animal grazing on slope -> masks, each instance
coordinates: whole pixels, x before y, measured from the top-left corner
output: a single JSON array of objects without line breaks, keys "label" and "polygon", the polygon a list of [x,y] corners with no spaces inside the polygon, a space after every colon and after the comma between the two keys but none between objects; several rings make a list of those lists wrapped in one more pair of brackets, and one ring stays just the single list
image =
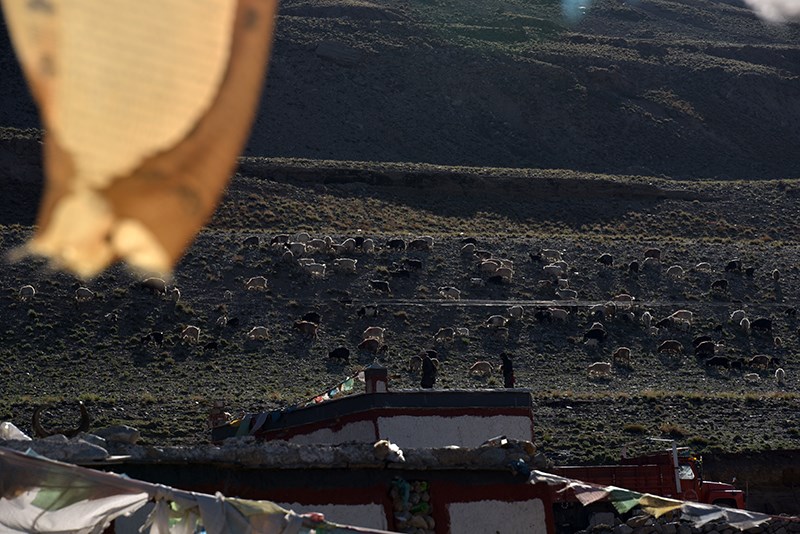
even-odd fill
[{"label": "animal grazing on slope", "polygon": [[616,364],[623,365],[630,367],[631,365],[631,349],[627,347],[619,347],[613,352],[612,357],[612,363]]},{"label": "animal grazing on slope", "polygon": [[78,404],[80,412],[80,421],[77,427],[71,428],[62,428],[48,429],[41,424],[40,420],[42,411],[50,406],[45,405],[37,406],[33,412],[32,423],[32,427],[37,437],[42,438],[59,434],[71,439],[82,433],[88,432],[91,423],[91,419],[83,402],[79,400]]},{"label": "animal grazing on slope", "polygon": [[95,298],[95,293],[89,289],[85,287],[78,287],[75,291],[75,298],[76,302],[85,302],[91,300]]},{"label": "animal grazing on slope", "polygon": [[496,328],[505,327],[509,319],[501,315],[492,315],[487,319],[485,324],[489,327]]},{"label": "animal grazing on slope", "polygon": [[370,304],[363,306],[356,312],[359,317],[376,317],[378,314],[378,309],[377,305],[373,304]]},{"label": "animal grazing on slope", "polygon": [[386,293],[392,293],[388,281],[376,280],[369,280],[369,285],[374,289]]},{"label": "animal grazing on slope", "polygon": [[373,338],[366,338],[358,345],[358,349],[376,354],[382,352],[386,352],[388,349],[387,345],[383,344],[379,339]]},{"label": "animal grazing on slope", "polygon": [[434,336],[434,341],[439,342],[447,342],[445,341],[453,342],[455,334],[455,329],[451,327],[445,327],[439,329]]},{"label": "animal grazing on slope", "polygon": [[245,283],[245,288],[248,290],[265,290],[267,287],[267,279],[263,276],[256,276],[248,279]]},{"label": "animal grazing on slope", "polygon": [[666,352],[677,353],[679,354],[683,352],[683,345],[679,341],[675,340],[666,340],[660,344],[658,348],[658,352],[661,353]]},{"label": "animal grazing on slope", "polygon": [[726,279],[719,279],[712,282],[711,286],[711,290],[714,291],[724,292],[728,290],[729,284]]},{"label": "animal grazing on slope", "polygon": [[187,325],[182,331],[181,334],[181,338],[183,341],[187,341],[191,343],[198,343],[199,341],[201,331],[199,327],[191,325]]},{"label": "animal grazing on slope", "polygon": [[695,346],[694,351],[695,356],[701,358],[705,358],[714,357],[716,349],[716,344],[712,341],[704,341]]},{"label": "animal grazing on slope", "polygon": [[162,295],[166,295],[167,289],[167,285],[165,281],[161,278],[151,277],[147,278],[141,282],[141,286],[146,289],[151,291],[154,293]]},{"label": "animal grazing on slope", "polygon": [[384,334],[386,330],[384,327],[371,326],[364,330],[362,335],[362,339],[365,340],[370,338],[374,338],[378,340],[383,344],[384,338]]},{"label": "animal grazing on slope", "polygon": [[784,369],[779,367],[775,371],[774,375],[775,381],[779,384],[780,384],[784,383],[785,379],[785,371]]},{"label": "animal grazing on slope", "polygon": [[489,362],[485,361],[476,361],[469,369],[469,374],[474,375],[489,376],[492,372],[492,366]]},{"label": "animal grazing on slope", "polygon": [[588,365],[586,369],[588,374],[590,377],[597,376],[602,376],[609,377],[611,374],[611,368],[612,366],[610,362],[595,362],[589,365]]},{"label": "animal grazing on slope", "polygon": [[252,340],[265,340],[269,338],[268,329],[264,326],[257,326],[252,328],[248,333],[248,338]]},{"label": "animal grazing on slope", "polygon": [[454,287],[448,286],[438,288],[438,290],[440,295],[446,299],[459,300],[461,295],[461,291]]},{"label": "animal grazing on slope", "polygon": [[307,313],[302,316],[301,320],[310,322],[318,325],[321,324],[321,315],[317,312],[313,311]]},{"label": "animal grazing on slope", "polygon": [[350,350],[345,347],[338,347],[328,353],[328,358],[335,359],[339,360],[343,362],[349,362]]},{"label": "animal grazing on slope", "polygon": [[18,297],[21,301],[26,302],[30,300],[34,297],[36,292],[34,287],[31,285],[25,285],[20,288],[18,293]]},{"label": "animal grazing on slope", "polygon": [[312,338],[316,338],[318,331],[318,324],[312,322],[301,320],[299,320],[294,323],[293,327],[304,334]]},{"label": "animal grazing on slope", "polygon": [[611,254],[607,253],[603,253],[598,257],[596,259],[597,262],[607,266],[613,266],[613,257]]}]

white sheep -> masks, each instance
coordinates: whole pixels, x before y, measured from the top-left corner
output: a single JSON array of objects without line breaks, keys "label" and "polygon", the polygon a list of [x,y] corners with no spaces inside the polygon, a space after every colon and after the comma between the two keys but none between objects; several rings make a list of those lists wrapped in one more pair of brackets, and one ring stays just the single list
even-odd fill
[{"label": "white sheep", "polygon": [[612,362],[616,364],[625,365],[630,367],[631,363],[631,349],[627,347],[619,347],[613,352],[612,357]]},{"label": "white sheep", "polygon": [[290,250],[285,250],[282,255],[280,260],[284,263],[290,264],[293,263],[295,256]]},{"label": "white sheep", "polygon": [[560,299],[565,300],[575,300],[579,297],[577,291],[570,289],[558,289],[555,293]]},{"label": "white sheep", "polygon": [[786,374],[784,369],[779,367],[775,371],[774,375],[775,381],[779,384],[783,384],[785,380],[785,376]]},{"label": "white sheep", "polygon": [[491,315],[486,321],[486,325],[493,328],[498,328],[505,327],[509,319],[501,315]]},{"label": "white sheep", "polygon": [[468,257],[473,255],[476,249],[476,248],[475,244],[471,243],[466,243],[461,249],[461,254],[462,256],[466,256]]},{"label": "white sheep", "polygon": [[292,239],[293,242],[307,243],[311,238],[310,234],[306,232],[299,232],[294,235]]},{"label": "white sheep", "polygon": [[746,318],[746,313],[743,309],[738,309],[731,313],[730,318],[730,322],[737,325],[741,323],[742,319]]},{"label": "white sheep", "polygon": [[445,327],[439,329],[434,336],[434,341],[439,342],[453,342],[455,334],[455,329],[451,327]]},{"label": "white sheep", "polygon": [[181,293],[178,287],[173,287],[171,291],[170,292],[170,300],[175,303],[179,302],[181,297]]},{"label": "white sheep", "polygon": [[751,328],[749,319],[745,317],[745,318],[741,319],[740,323],[739,324],[740,328],[745,334],[749,334]]},{"label": "white sheep", "polygon": [[245,288],[248,290],[267,290],[267,279],[263,276],[256,276],[248,279],[245,283]]},{"label": "white sheep", "polygon": [[772,277],[773,281],[778,282],[780,279],[780,272],[778,269],[774,269],[772,272]]},{"label": "white sheep", "polygon": [[687,322],[691,325],[693,318],[693,312],[685,309],[681,309],[674,312],[668,317],[671,321],[675,323],[679,321],[683,321]]},{"label": "white sheep", "polygon": [[666,272],[667,276],[668,276],[674,279],[681,279],[684,275],[684,268],[679,265],[673,265],[668,268]]},{"label": "white sheep", "polygon": [[365,253],[374,253],[375,249],[375,244],[374,240],[370,238],[365,238],[362,244],[362,251]]},{"label": "white sheep", "polygon": [[490,362],[484,361],[476,361],[469,369],[469,374],[474,375],[489,376],[492,372],[492,366]]},{"label": "white sheep", "polygon": [[355,252],[354,251],[356,247],[356,243],[354,238],[346,238],[341,244],[345,251],[349,253]]},{"label": "white sheep", "polygon": [[511,282],[513,277],[514,270],[507,267],[500,267],[494,272],[494,276],[500,276],[504,282],[509,283]]},{"label": "white sheep", "polygon": [[199,341],[201,331],[199,327],[191,325],[188,325],[182,330],[181,335],[181,340],[192,343],[198,343]]},{"label": "white sheep", "polygon": [[552,249],[543,249],[541,252],[541,256],[547,261],[551,262],[558,261],[562,261],[562,255],[560,251]]},{"label": "white sheep", "polygon": [[545,274],[553,278],[558,279],[563,277],[565,273],[563,269],[559,266],[554,264],[546,264],[542,269]]},{"label": "white sheep", "polygon": [[461,291],[454,287],[448,286],[438,288],[438,291],[441,296],[446,299],[459,300],[461,295]]},{"label": "white sheep", "polygon": [[602,362],[598,361],[591,364],[587,366],[586,371],[590,377],[595,376],[601,375],[607,377],[611,375],[611,370],[612,366],[610,362]]},{"label": "white sheep", "polygon": [[455,330],[455,334],[460,337],[463,338],[469,338],[470,334],[469,328],[465,327],[456,327]]},{"label": "white sheep", "polygon": [[648,311],[644,311],[646,312],[643,312],[641,317],[641,321],[645,328],[645,329],[649,329],[651,326],[653,318],[652,314]]},{"label": "white sheep", "polygon": [[299,256],[306,253],[306,244],[302,242],[295,241],[287,244],[288,248],[295,256]]},{"label": "white sheep", "polygon": [[74,298],[78,302],[85,302],[91,300],[95,298],[95,293],[89,289],[85,287],[80,287],[75,290]]},{"label": "white sheep", "polygon": [[507,309],[507,312],[510,318],[518,321],[522,319],[524,314],[524,310],[523,306],[519,305],[514,305]]},{"label": "white sheep", "polygon": [[379,340],[382,344],[384,341],[384,336],[386,329],[382,327],[373,326],[366,328],[362,335],[362,340],[373,338]]},{"label": "white sheep", "polygon": [[549,311],[553,320],[557,320],[562,322],[566,322],[568,318],[569,313],[567,310],[560,308],[548,308],[548,312]]},{"label": "white sheep", "polygon": [[710,263],[708,262],[700,262],[695,266],[695,270],[699,272],[710,272],[712,271],[712,267]]},{"label": "white sheep", "polygon": [[761,380],[761,378],[759,374],[754,372],[750,372],[743,375],[743,379],[746,381],[753,382],[757,382]]},{"label": "white sheep", "polygon": [[161,278],[155,277],[151,277],[142,281],[142,286],[154,292],[162,295],[166,295],[167,290],[167,286],[166,281]]},{"label": "white sheep", "polygon": [[557,285],[558,289],[569,289],[569,280],[565,278],[558,278],[557,281]]},{"label": "white sheep", "polygon": [[500,268],[500,262],[491,258],[490,260],[485,260],[481,262],[480,267],[480,271],[483,273],[492,274]]},{"label": "white sheep", "polygon": [[269,337],[267,328],[264,326],[255,326],[248,332],[247,337],[252,340],[265,340]]},{"label": "white sheep", "polygon": [[337,271],[347,273],[355,273],[356,271],[357,260],[348,258],[339,258],[334,260],[334,267]]},{"label": "white sheep", "polygon": [[312,263],[305,265],[304,269],[314,277],[324,278],[326,270],[326,265],[318,263]]}]

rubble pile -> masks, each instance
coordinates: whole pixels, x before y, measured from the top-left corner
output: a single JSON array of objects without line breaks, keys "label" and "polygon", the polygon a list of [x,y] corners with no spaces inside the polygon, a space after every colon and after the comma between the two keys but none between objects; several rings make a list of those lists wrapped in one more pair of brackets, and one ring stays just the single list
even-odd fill
[{"label": "rubble pile", "polygon": [[724,521],[712,521],[700,526],[695,526],[680,518],[680,512],[668,513],[656,518],[641,511],[636,511],[632,517],[624,521],[611,512],[594,514],[589,528],[578,532],[578,534],[738,534],[743,532],[747,534],[779,534],[800,533],[800,521],[797,517],[777,516],[758,526],[742,530]]}]

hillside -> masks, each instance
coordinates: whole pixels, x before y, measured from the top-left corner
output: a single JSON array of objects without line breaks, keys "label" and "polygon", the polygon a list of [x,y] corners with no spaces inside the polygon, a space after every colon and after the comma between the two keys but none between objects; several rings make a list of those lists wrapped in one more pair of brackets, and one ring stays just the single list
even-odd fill
[{"label": "hillside", "polygon": [[[649,0],[645,2],[594,1],[584,15],[565,19],[556,0],[496,0],[452,3],[447,0],[287,0],[281,3],[274,51],[261,108],[246,154],[253,156],[525,168],[560,168],[608,174],[639,174],[686,178],[753,179],[797,178],[800,168],[793,154],[800,129],[800,25],[770,26],[757,19],[741,0]],[[0,31],[0,126],[37,127],[36,116],[14,62],[4,31]]]}]

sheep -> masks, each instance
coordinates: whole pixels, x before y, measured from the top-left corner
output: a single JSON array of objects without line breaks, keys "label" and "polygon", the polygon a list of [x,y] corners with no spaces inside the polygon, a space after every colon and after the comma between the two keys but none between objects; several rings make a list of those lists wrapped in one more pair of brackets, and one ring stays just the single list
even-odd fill
[{"label": "sheep", "polygon": [[776,335],[773,339],[773,344],[775,348],[783,348],[784,344],[784,343],[781,337],[777,336]]},{"label": "sheep", "polygon": [[454,287],[448,286],[438,288],[439,295],[446,299],[459,300],[461,295],[461,291]]},{"label": "sheep", "polygon": [[421,370],[422,364],[422,357],[417,355],[410,357],[408,365],[408,370],[412,372],[417,372]]},{"label": "sheep", "polygon": [[309,321],[299,320],[294,323],[293,327],[304,334],[312,338],[316,338],[318,330],[318,324]]},{"label": "sheep", "polygon": [[541,255],[545,260],[549,262],[560,261],[562,260],[562,255],[560,251],[552,249],[541,249]]},{"label": "sheep", "polygon": [[313,311],[307,313],[302,316],[301,320],[313,323],[317,325],[321,325],[321,315],[317,312]]},{"label": "sheep", "polygon": [[375,252],[375,244],[374,240],[370,238],[366,238],[363,242],[361,247],[363,252],[367,254],[370,254]]},{"label": "sheep", "polygon": [[708,262],[700,262],[695,266],[695,270],[699,272],[710,272],[712,271],[712,267],[710,263]]},{"label": "sheep", "polygon": [[498,260],[490,259],[488,260],[484,260],[480,263],[479,268],[480,272],[485,273],[492,274],[496,272],[501,266],[500,262]]},{"label": "sheep", "polygon": [[410,241],[407,245],[407,250],[413,250],[430,251],[432,247],[432,242],[434,241],[430,237],[430,242],[425,239],[418,238]]},{"label": "sheep", "polygon": [[475,244],[470,243],[463,245],[460,251],[461,255],[464,257],[469,257],[473,256],[476,249],[476,248]]},{"label": "sheep", "polygon": [[522,319],[524,314],[524,310],[523,306],[519,305],[515,305],[508,308],[507,311],[508,314],[511,319],[518,321]]},{"label": "sheep", "polygon": [[650,248],[644,251],[644,257],[645,259],[649,259],[651,258],[655,260],[660,261],[661,257],[661,250],[657,248]]},{"label": "sheep", "polygon": [[85,302],[91,300],[95,298],[95,293],[89,289],[85,287],[78,287],[75,291],[74,297],[77,302]]},{"label": "sheep", "polygon": [[434,245],[434,238],[431,236],[426,236],[428,235],[424,236],[420,236],[418,239],[423,241],[428,245],[428,249],[432,249]]},{"label": "sheep", "polygon": [[341,258],[337,258],[333,264],[335,269],[340,272],[347,273],[355,273],[356,271],[357,259]]},{"label": "sheep", "polygon": [[326,265],[319,263],[312,263],[305,265],[305,269],[312,277],[319,278],[324,278],[326,270]]},{"label": "sheep", "polygon": [[486,260],[491,259],[493,255],[490,251],[480,249],[476,249],[474,252],[474,256],[479,259],[482,260]]},{"label": "sheep", "polygon": [[750,334],[751,328],[751,324],[748,318],[747,317],[743,318],[742,318],[739,324],[740,329],[746,334]]},{"label": "sheep", "polygon": [[248,332],[247,337],[251,340],[266,340],[269,336],[267,328],[264,326],[255,326]]},{"label": "sheep", "polygon": [[470,332],[468,328],[464,327],[456,327],[455,330],[455,334],[460,337],[463,338],[469,338],[470,334]]},{"label": "sheep", "polygon": [[374,289],[386,293],[391,293],[391,289],[388,281],[376,280],[369,280],[369,285]]},{"label": "sheep", "polygon": [[224,328],[227,325],[228,321],[227,315],[220,315],[215,322],[215,326],[220,328]]},{"label": "sheep", "polygon": [[548,323],[552,322],[552,314],[549,309],[540,309],[535,309],[534,317],[539,323],[548,322]]},{"label": "sheep", "polygon": [[726,279],[719,279],[714,281],[713,281],[710,287],[711,291],[720,292],[724,292],[728,290],[729,284]]},{"label": "sheep", "polygon": [[609,266],[613,266],[613,257],[611,254],[607,253],[603,253],[598,257],[596,259],[597,262],[603,264],[601,265]]},{"label": "sheep", "polygon": [[163,346],[164,336],[163,332],[157,331],[151,331],[141,339],[141,345],[153,345],[159,347]]},{"label": "sheep", "polygon": [[476,375],[487,376],[492,374],[492,366],[489,362],[485,361],[476,361],[469,369],[469,375]]},{"label": "sheep", "polygon": [[286,247],[296,256],[300,256],[306,253],[307,249],[305,243],[301,242],[291,242],[286,244]]},{"label": "sheep", "polygon": [[362,340],[373,338],[378,340],[383,343],[386,329],[382,327],[373,326],[366,328],[362,335]]},{"label": "sheep", "polygon": [[483,287],[484,283],[483,279],[474,277],[470,279],[470,286],[473,287]]},{"label": "sheep", "polygon": [[653,257],[646,257],[642,263],[642,269],[646,269],[651,270],[659,266],[660,266],[660,261],[657,259]]},{"label": "sheep", "polygon": [[603,316],[609,319],[613,319],[616,315],[618,307],[622,307],[624,306],[619,306],[616,302],[612,301],[607,301],[603,306]]},{"label": "sheep", "polygon": [[177,303],[180,301],[181,295],[180,289],[174,286],[170,292],[169,297],[172,302]]},{"label": "sheep", "polygon": [[743,379],[746,381],[753,382],[757,382],[761,380],[761,378],[759,374],[754,372],[750,372],[743,375]]},{"label": "sheep", "polygon": [[399,238],[391,239],[387,242],[387,248],[394,250],[402,251],[406,249],[406,243],[403,239]]},{"label": "sheep", "polygon": [[670,339],[671,340],[666,340],[659,345],[658,349],[657,349],[659,353],[670,352],[679,354],[683,352],[683,346],[680,342],[676,340]]},{"label": "sheep", "polygon": [[313,251],[324,252],[328,250],[330,246],[324,239],[316,238],[310,240],[306,245],[306,250]]},{"label": "sheep", "polygon": [[685,321],[691,324],[693,317],[693,312],[685,309],[681,309],[672,313],[669,317],[673,322],[681,321]]},{"label": "sheep", "polygon": [[730,318],[730,322],[737,325],[740,324],[741,320],[745,318],[746,317],[746,313],[743,309],[738,309],[731,313]]},{"label": "sheep", "polygon": [[453,342],[455,334],[455,329],[451,327],[443,327],[438,330],[434,336],[434,342]]},{"label": "sheep", "polygon": [[267,290],[267,279],[263,276],[256,276],[248,279],[245,283],[245,290]]},{"label": "sheep", "polygon": [[577,291],[570,289],[558,289],[555,293],[560,299],[565,300],[575,300],[579,297]]},{"label": "sheep", "polygon": [[423,269],[424,265],[422,261],[417,259],[407,258],[402,261],[403,265],[409,269],[418,271]]},{"label": "sheep", "polygon": [[292,241],[297,242],[304,243],[304,244],[310,241],[311,237],[309,233],[305,232],[298,232],[292,237]]},{"label": "sheep", "polygon": [[756,355],[747,360],[747,365],[750,367],[761,367],[765,369],[769,367],[772,362],[772,358],[768,355],[760,354],[761,355]]},{"label": "sheep", "polygon": [[560,289],[569,289],[569,280],[565,278],[558,278],[557,281],[557,288]]},{"label": "sheep", "polygon": [[505,327],[509,319],[501,315],[491,315],[486,321],[486,325],[491,328],[496,328]]},{"label": "sheep", "polygon": [[542,269],[545,274],[553,278],[558,279],[563,277],[565,273],[561,266],[553,264],[546,264]]},{"label": "sheep", "polygon": [[603,376],[610,377],[611,373],[611,367],[612,367],[610,362],[602,362],[598,361],[591,364],[587,366],[586,370],[589,376],[589,377],[598,376]]},{"label": "sheep", "polygon": [[104,315],[104,319],[112,323],[115,323],[119,321],[119,316],[117,313],[113,312],[109,312]]},{"label": "sheep", "polygon": [[191,325],[188,325],[182,330],[181,335],[181,339],[186,342],[194,343],[198,343],[199,341],[201,331],[199,327]]},{"label": "sheep", "polygon": [[653,318],[649,311],[644,311],[640,319],[642,324],[644,325],[645,329],[649,329],[652,323]]},{"label": "sheep", "polygon": [[378,314],[378,309],[377,305],[373,304],[370,304],[363,306],[356,312],[359,317],[376,317]]},{"label": "sheep", "polygon": [[228,301],[232,301],[234,296],[232,291],[228,290],[226,290],[223,294],[223,296],[224,300]]},{"label": "sheep", "polygon": [[616,364],[623,365],[630,367],[631,363],[631,349],[627,347],[618,347],[612,354],[612,363]]},{"label": "sheep", "polygon": [[705,358],[714,357],[716,350],[716,344],[712,341],[709,340],[701,342],[695,346],[694,351],[695,356],[699,358]]},{"label": "sheep", "polygon": [[386,352],[388,348],[383,342],[375,338],[367,338],[362,341],[358,346],[359,350],[370,352],[376,354],[382,352]]},{"label": "sheep", "polygon": [[328,359],[336,359],[346,363],[349,361],[350,351],[347,347],[338,347],[328,353]]},{"label": "sheep", "polygon": [[640,269],[640,265],[638,261],[634,260],[628,264],[628,270],[629,274],[638,274],[638,273]]},{"label": "sheep", "polygon": [[735,259],[727,262],[725,269],[724,267],[725,272],[742,272],[742,264],[741,260]]},{"label": "sheep", "polygon": [[289,242],[290,238],[291,237],[287,234],[278,234],[272,238],[270,244],[271,246],[278,245],[282,246]]},{"label": "sheep", "polygon": [[632,307],[635,299],[636,298],[626,293],[622,293],[614,296],[611,300],[617,307],[624,308],[628,308]]},{"label": "sheep", "polygon": [[679,265],[673,265],[668,268],[666,272],[667,276],[668,276],[674,279],[681,279],[684,275],[684,268]]},{"label": "sheep", "polygon": [[548,308],[550,315],[553,320],[557,320],[562,322],[566,322],[568,318],[569,313],[567,310],[560,308]]},{"label": "sheep", "polygon": [[772,323],[771,319],[763,317],[759,317],[751,321],[750,325],[753,330],[757,330],[761,332],[772,332]]},{"label": "sheep", "polygon": [[141,282],[141,286],[157,294],[166,295],[167,289],[167,285],[165,281],[161,278],[151,277],[147,278]]},{"label": "sheep", "polygon": [[249,236],[242,243],[243,247],[258,247],[260,244],[259,237],[257,236]]},{"label": "sheep", "polygon": [[350,253],[354,252],[356,247],[356,243],[355,239],[351,238],[347,238],[341,244],[341,246],[346,252]]},{"label": "sheep", "polygon": [[504,283],[510,283],[512,280],[514,272],[513,269],[506,267],[500,267],[494,272],[494,276],[499,276]]},{"label": "sheep", "polygon": [[784,369],[779,367],[775,370],[774,377],[775,381],[779,384],[783,384],[785,380],[785,371]]},{"label": "sheep", "polygon": [[607,336],[607,333],[604,328],[598,328],[594,326],[584,333],[583,338],[584,342],[590,345],[596,345],[604,341]]}]

